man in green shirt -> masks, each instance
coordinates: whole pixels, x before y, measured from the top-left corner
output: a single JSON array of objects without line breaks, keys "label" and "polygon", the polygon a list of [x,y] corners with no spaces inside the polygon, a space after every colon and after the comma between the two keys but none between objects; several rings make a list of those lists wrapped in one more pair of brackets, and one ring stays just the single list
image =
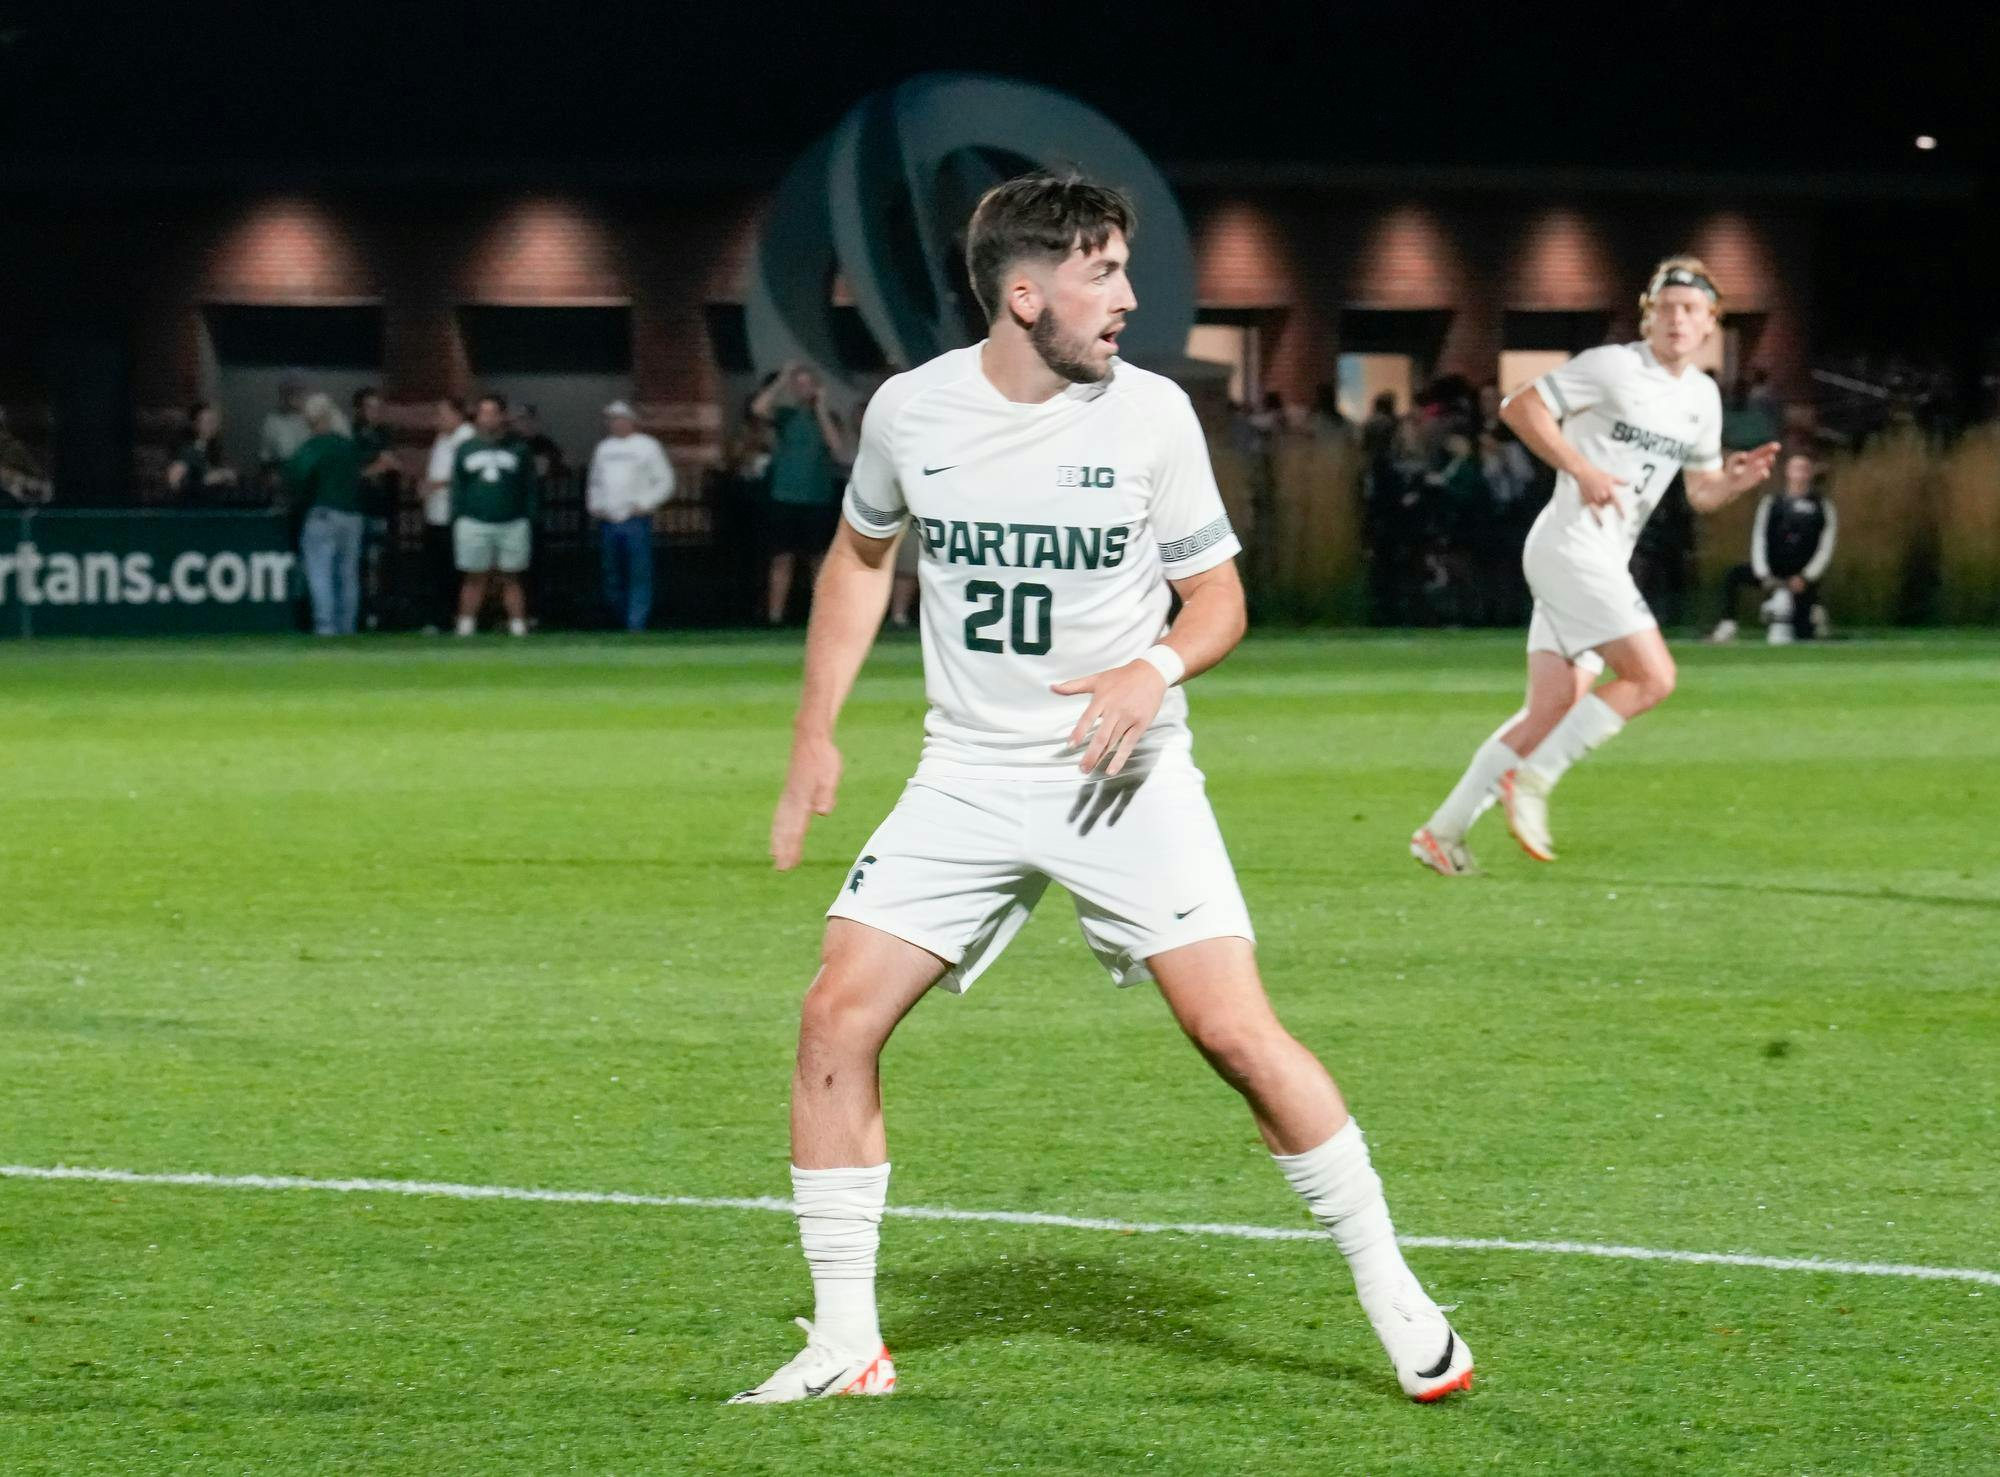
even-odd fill
[{"label": "man in green shirt", "polygon": [[463,576],[457,624],[459,636],[473,635],[496,573],[511,635],[527,635],[526,599],[520,576],[529,566],[532,540],[531,527],[538,491],[534,460],[528,445],[509,432],[506,400],[491,393],[478,400],[474,418],[474,435],[460,445],[454,457],[452,483],[453,537],[456,564]]},{"label": "man in green shirt", "polygon": [[767,621],[774,626],[784,618],[799,558],[809,559],[813,576],[832,539],[838,516],[844,466],[853,460],[844,428],[831,406],[817,373],[794,361],[758,394],[750,404],[750,416],[772,425],[773,447],[769,473],[770,561],[767,589]]},{"label": "man in green shirt", "polygon": [[295,506],[306,509],[300,542],[317,636],[351,635],[355,632],[359,607],[359,574],[364,525],[362,509],[362,468],[354,440],[342,432],[339,413],[329,397],[318,393],[308,399],[303,410],[310,434],[284,464],[284,481]]},{"label": "man in green shirt", "polygon": [[400,497],[401,471],[392,447],[392,428],[383,422],[381,395],[372,386],[355,390],[352,399],[352,431],[362,471],[364,542],[362,559],[363,619],[369,629],[377,628],[381,614],[383,587],[382,568],[389,539],[389,520]]}]

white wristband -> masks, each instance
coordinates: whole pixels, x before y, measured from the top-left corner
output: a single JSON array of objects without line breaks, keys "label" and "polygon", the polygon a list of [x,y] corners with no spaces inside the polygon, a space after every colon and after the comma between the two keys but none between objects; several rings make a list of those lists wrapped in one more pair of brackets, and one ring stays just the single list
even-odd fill
[{"label": "white wristband", "polygon": [[1154,667],[1161,675],[1169,688],[1179,683],[1185,675],[1186,667],[1183,659],[1172,647],[1160,642],[1142,653],[1140,659]]}]

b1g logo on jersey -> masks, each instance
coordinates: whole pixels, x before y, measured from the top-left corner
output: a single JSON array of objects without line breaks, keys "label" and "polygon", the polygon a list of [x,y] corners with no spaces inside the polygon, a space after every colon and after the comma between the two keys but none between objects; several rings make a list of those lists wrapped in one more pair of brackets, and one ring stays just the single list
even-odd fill
[{"label": "b1g logo on jersey", "polygon": [[1110,467],[1070,466],[1064,465],[1057,468],[1057,486],[1107,489],[1115,486],[1115,469]]}]

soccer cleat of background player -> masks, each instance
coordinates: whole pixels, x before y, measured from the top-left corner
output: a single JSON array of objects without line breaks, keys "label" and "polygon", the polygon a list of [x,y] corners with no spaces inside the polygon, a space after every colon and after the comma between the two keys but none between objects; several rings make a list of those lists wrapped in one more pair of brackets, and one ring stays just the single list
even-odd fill
[{"label": "soccer cleat of background player", "polygon": [[872,1355],[857,1354],[830,1343],[808,1319],[798,1318],[793,1321],[807,1334],[807,1347],[758,1386],[732,1397],[727,1404],[771,1404],[840,1396],[887,1395],[895,1392],[896,1372],[889,1350],[883,1345]]},{"label": "soccer cleat of background player", "polygon": [[[1558,472],[1556,487],[1527,538],[1522,563],[1535,604],[1528,636],[1527,704],[1480,746],[1466,771],[1425,827],[1442,847],[1459,843],[1505,785],[1510,829],[1531,857],[1554,860],[1546,800],[1570,766],[1674,691],[1674,660],[1628,568],[1640,531],[1679,472],[1694,511],[1713,512],[1769,478],[1779,448],[1776,442],[1725,457],[1721,449],[1722,407],[1715,383],[1693,361],[1721,320],[1721,294],[1700,259],[1679,255],[1660,262],[1640,299],[1642,341],[1591,349],[1506,399],[1500,417],[1528,448]],[[1608,664],[1614,678],[1591,691]]]},{"label": "soccer cleat of background player", "polygon": [[[1214,666],[1242,639],[1246,619],[1233,535],[1190,401],[1174,383],[1117,359],[1117,337],[1136,303],[1126,273],[1132,207],[1120,194],[1073,177],[1029,175],[989,190],[974,213],[967,244],[969,277],[990,320],[989,338],[890,379],[868,405],[839,530],[817,583],[789,773],[772,823],[771,854],[781,871],[799,863],[809,818],[832,809],[841,766],[833,726],[888,605],[897,536],[920,539],[921,618],[928,711],[918,772],[842,878],[827,922],[822,966],[803,1002],[792,1102],[793,1197],[814,1294],[813,1332],[801,1396],[882,1346],[874,1283],[889,1170],[877,1063],[897,1023],[934,987],[961,994],[998,958],[1053,880],[1072,893],[1084,938],[1117,985],[1155,984],[1190,1041],[1245,1099],[1276,1164],[1348,1260],[1359,1298],[1407,1391],[1426,1401],[1468,1382],[1471,1359],[1403,1260],[1368,1148],[1327,1071],[1276,1019],[1258,973],[1250,917],[1193,757],[1182,681]],[[795,1377],[779,1372],[759,1399],[785,1399]]]},{"label": "soccer cleat of background player", "polygon": [[1426,826],[1413,833],[1410,844],[1411,855],[1421,864],[1446,877],[1473,875],[1479,871],[1476,861],[1462,841],[1447,842],[1440,839]]}]

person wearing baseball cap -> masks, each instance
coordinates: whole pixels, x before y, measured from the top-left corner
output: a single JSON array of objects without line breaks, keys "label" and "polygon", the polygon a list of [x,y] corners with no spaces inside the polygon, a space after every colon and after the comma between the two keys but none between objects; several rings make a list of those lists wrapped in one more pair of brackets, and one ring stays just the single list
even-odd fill
[{"label": "person wearing baseball cap", "polygon": [[675,494],[675,476],[658,439],[638,430],[636,413],[622,398],[604,407],[608,435],[594,449],[588,474],[586,506],[599,531],[605,598],[613,617],[629,632],[643,631],[649,622],[653,600],[653,513]]}]

